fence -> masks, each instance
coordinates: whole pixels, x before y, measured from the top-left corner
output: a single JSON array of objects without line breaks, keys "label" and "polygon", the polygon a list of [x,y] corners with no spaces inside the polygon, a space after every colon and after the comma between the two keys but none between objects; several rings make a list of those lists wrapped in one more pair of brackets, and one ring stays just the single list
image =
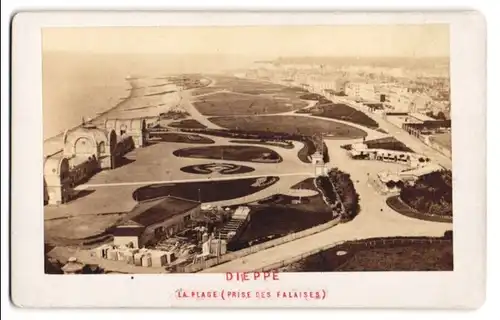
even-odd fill
[{"label": "fence", "polygon": [[251,272],[262,272],[274,270],[284,267],[308,257],[330,249],[337,246],[348,243],[350,247],[359,247],[370,248],[382,245],[408,245],[417,244],[448,243],[452,243],[452,239],[444,238],[420,238],[403,237],[399,238],[379,238],[362,240],[340,241],[325,245],[325,246],[311,250],[307,252],[269,265],[265,267],[254,270]]},{"label": "fence", "polygon": [[328,222],[311,228],[269,241],[227,254],[211,259],[203,261],[199,263],[177,268],[174,272],[185,273],[193,273],[239,258],[267,249],[292,241],[318,233],[337,225],[340,221],[340,215],[334,219]]}]

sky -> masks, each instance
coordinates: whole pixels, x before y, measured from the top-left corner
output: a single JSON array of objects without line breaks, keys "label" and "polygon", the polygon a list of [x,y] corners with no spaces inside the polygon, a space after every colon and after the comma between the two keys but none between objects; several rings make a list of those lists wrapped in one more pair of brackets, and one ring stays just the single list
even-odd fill
[{"label": "sky", "polygon": [[42,30],[42,46],[44,51],[63,51],[101,53],[127,53],[138,54],[142,53],[181,54],[214,54],[241,55],[266,58],[301,56],[378,57],[449,57],[449,25],[422,24],[420,25],[370,25],[332,26],[285,26],[215,27],[117,27],[47,28]]}]

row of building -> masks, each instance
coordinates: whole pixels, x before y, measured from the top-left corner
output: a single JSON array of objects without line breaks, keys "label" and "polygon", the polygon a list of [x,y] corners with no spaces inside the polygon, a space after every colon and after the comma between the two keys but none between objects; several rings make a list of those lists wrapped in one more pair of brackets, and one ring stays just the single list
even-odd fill
[{"label": "row of building", "polygon": [[[298,83],[305,89],[312,87],[321,91],[343,94],[353,97],[359,102],[378,103],[383,103],[386,108],[395,111],[413,112],[432,111],[436,113],[440,111],[445,112],[449,107],[449,82],[444,74],[434,78],[426,78],[418,77],[413,81],[407,79],[414,79],[416,75],[406,74],[402,68],[375,67],[357,66],[342,67],[336,66],[306,64],[308,65],[275,63],[266,61],[255,64],[255,68],[246,72],[245,77],[265,79],[279,82]],[[391,76],[391,71],[398,71]]]}]

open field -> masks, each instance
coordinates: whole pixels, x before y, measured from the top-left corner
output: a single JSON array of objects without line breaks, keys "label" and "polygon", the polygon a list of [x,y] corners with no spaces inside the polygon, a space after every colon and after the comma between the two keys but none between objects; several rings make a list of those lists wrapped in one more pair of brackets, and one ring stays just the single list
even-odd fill
[{"label": "open field", "polygon": [[202,129],[207,127],[194,119],[186,119],[184,120],[176,121],[169,123],[169,126],[177,128],[198,129]]},{"label": "open field", "polygon": [[214,172],[218,172],[218,173],[226,175],[231,174],[240,174],[247,173],[255,171],[255,169],[247,166],[239,165],[228,163],[213,163],[207,164],[195,165],[183,167],[180,170],[184,172],[198,174],[210,174]]},{"label": "open field", "polygon": [[358,139],[366,136],[366,132],[360,129],[341,123],[326,120],[296,116],[289,116],[274,115],[270,116],[266,116],[216,117],[210,118],[210,121],[224,128],[236,130],[259,131],[304,135],[309,136],[325,134],[330,134],[333,138],[344,139]]},{"label": "open field", "polygon": [[203,114],[209,116],[240,115],[267,114],[287,112],[295,110],[307,106],[307,103],[298,99],[283,97],[279,99],[272,96],[266,96],[251,94],[243,94],[231,92],[220,92],[199,98],[193,105]]},{"label": "open field", "polygon": [[283,161],[280,155],[273,150],[267,148],[255,146],[222,145],[217,146],[186,148],[174,151],[173,154],[178,157],[199,158],[215,159],[252,162],[271,163],[278,163]]},{"label": "open field", "polygon": [[182,183],[160,184],[150,185],[139,188],[133,193],[133,197],[139,201],[151,199],[170,195],[196,201],[205,202],[212,202],[237,198],[252,194],[264,189],[277,182],[280,179],[277,177],[263,177],[259,178],[252,178],[233,180],[190,182]]},{"label": "open field", "polygon": [[[217,75],[209,76],[215,79],[216,83],[210,88],[217,88],[220,90],[226,90],[238,93],[258,95],[259,94],[265,94],[281,92],[290,91],[290,89],[285,86],[277,84],[260,81],[256,80],[244,79],[234,77]],[[300,91],[300,88],[296,88],[295,92],[296,91]]]},{"label": "open field", "polygon": [[171,142],[178,143],[204,144],[211,144],[216,143],[211,139],[198,135],[190,134],[186,134],[171,132],[167,132],[163,133],[150,133],[150,140],[153,141]]},{"label": "open field", "polygon": [[414,238],[414,243],[407,242],[402,244],[384,244],[380,240],[373,246],[367,244],[373,239],[368,239],[361,241],[352,241],[308,257],[302,260],[285,267],[282,271],[295,272],[367,271],[453,271],[453,248],[452,241],[435,241],[431,243],[427,240],[430,238]]},{"label": "open field", "polygon": [[210,87],[198,88],[191,91],[191,95],[195,97],[201,95],[209,94],[214,93],[225,89],[219,87],[213,86],[214,87]]},{"label": "open field", "polygon": [[340,104],[328,102],[329,103],[324,103],[320,101],[317,105],[309,110],[304,110],[299,112],[310,113],[314,116],[322,117],[327,118],[341,120],[358,124],[367,127],[371,129],[377,129],[379,125],[377,122],[364,113],[353,108],[345,104]]},{"label": "open field", "polygon": [[69,244],[82,244],[86,242],[99,241],[101,235],[104,240],[106,235],[106,231],[124,216],[124,214],[116,213],[118,214],[107,214],[85,215],[52,219],[44,221],[44,239],[46,243]]},{"label": "open field", "polygon": [[365,145],[366,144],[368,148],[390,150],[408,152],[412,152],[414,151],[405,145],[405,144],[393,137],[385,137],[387,138],[382,138],[378,139],[370,140],[365,141]]}]

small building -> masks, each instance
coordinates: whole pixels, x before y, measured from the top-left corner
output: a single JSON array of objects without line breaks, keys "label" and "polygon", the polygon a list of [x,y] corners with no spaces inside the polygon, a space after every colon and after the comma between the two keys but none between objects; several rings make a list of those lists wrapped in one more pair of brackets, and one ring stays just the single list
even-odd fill
[{"label": "small building", "polygon": [[65,274],[82,274],[85,266],[86,265],[80,262],[74,257],[70,257],[67,262],[61,269],[64,273]]},{"label": "small building", "polygon": [[412,135],[416,137],[421,138],[421,136],[426,136],[434,134],[443,133],[449,131],[451,127],[451,120],[439,120],[431,119],[433,120],[413,121],[408,121],[402,124],[402,128],[408,132]]},{"label": "small building", "polygon": [[193,220],[200,217],[201,213],[201,203],[194,201],[176,197],[168,196],[166,197],[143,201],[137,204],[132,210],[113,231],[114,239],[114,244],[118,246],[128,246],[134,248],[140,248],[154,243],[161,239],[167,238],[181,231]]},{"label": "small building", "polygon": [[239,206],[235,211],[232,217],[234,219],[239,219],[244,220],[249,219],[250,209],[249,207],[245,206]]},{"label": "small building", "polygon": [[410,152],[390,150],[375,148],[370,148],[364,143],[356,143],[351,145],[351,149],[348,151],[350,156],[354,159],[359,159],[376,160],[394,162],[404,163],[410,165],[419,157],[417,154]]},{"label": "small building", "polygon": [[380,181],[388,188],[384,191],[399,191],[405,183],[414,183],[419,177],[444,169],[441,166],[433,163],[427,163],[427,164],[409,168],[396,172],[383,171],[377,174]]},{"label": "small building", "polygon": [[323,154],[322,154],[318,151],[311,155],[311,163],[313,164],[314,168],[314,173],[316,177],[319,176],[326,176],[328,172],[328,169],[325,163],[324,164],[324,159]]}]

